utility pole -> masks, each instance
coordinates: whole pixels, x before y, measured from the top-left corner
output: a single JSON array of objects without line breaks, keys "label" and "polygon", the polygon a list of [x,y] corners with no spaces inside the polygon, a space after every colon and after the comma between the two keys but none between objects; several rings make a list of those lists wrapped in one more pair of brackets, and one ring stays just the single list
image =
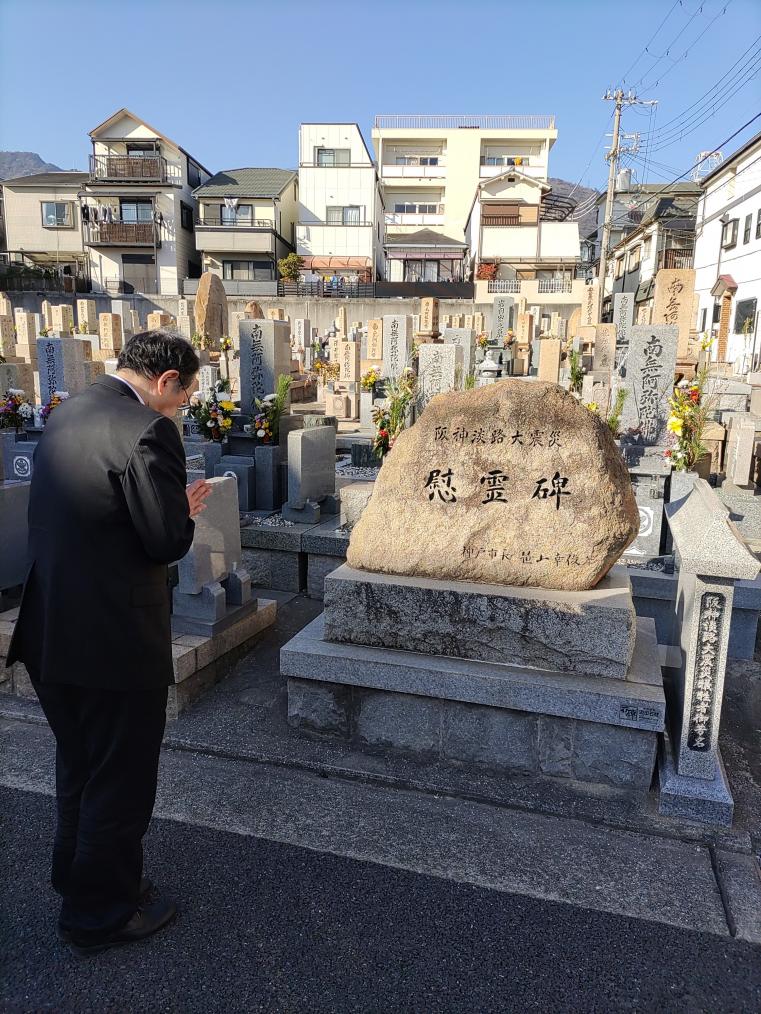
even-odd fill
[{"label": "utility pole", "polygon": [[[609,89],[603,97],[604,101],[615,101],[613,134],[611,147],[605,157],[609,162],[609,171],[598,275],[600,294],[600,309],[605,293],[605,282],[613,215],[615,187],[619,156],[624,149],[620,145],[620,133],[621,115],[623,106],[636,104],[649,105],[656,105],[658,100],[640,101],[632,91],[625,93],[619,88],[612,93]],[[638,136],[636,142],[637,146],[639,142]]]}]

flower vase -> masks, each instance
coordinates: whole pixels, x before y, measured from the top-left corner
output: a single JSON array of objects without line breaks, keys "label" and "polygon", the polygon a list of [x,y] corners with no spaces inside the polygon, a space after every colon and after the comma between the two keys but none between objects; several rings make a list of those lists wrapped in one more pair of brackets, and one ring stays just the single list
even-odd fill
[{"label": "flower vase", "polygon": [[710,453],[706,453],[694,464],[694,471],[698,478],[709,480],[711,469],[712,457]]}]

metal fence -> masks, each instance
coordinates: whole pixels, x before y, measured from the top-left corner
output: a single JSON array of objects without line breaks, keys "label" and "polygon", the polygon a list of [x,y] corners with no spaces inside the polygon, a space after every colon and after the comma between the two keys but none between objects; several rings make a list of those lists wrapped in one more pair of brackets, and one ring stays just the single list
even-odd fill
[{"label": "metal fence", "polygon": [[374,126],[378,129],[455,129],[463,128],[516,130],[521,129],[555,129],[555,115],[518,115],[514,114],[498,115],[467,114],[420,115],[398,114],[380,114],[375,117]]}]

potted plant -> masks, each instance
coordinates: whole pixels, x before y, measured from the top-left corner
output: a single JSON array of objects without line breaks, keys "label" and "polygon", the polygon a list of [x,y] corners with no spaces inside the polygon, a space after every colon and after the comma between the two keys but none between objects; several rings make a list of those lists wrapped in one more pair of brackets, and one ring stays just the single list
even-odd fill
[{"label": "potted plant", "polygon": [[232,416],[235,411],[235,404],[223,395],[227,394],[221,381],[206,397],[193,396],[190,402],[189,414],[199,425],[204,438],[218,443],[222,443],[232,427]]}]

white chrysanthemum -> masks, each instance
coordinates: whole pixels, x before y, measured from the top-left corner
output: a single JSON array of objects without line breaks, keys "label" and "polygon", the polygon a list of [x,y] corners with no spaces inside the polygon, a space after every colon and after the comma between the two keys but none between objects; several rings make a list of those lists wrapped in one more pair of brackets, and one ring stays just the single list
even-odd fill
[{"label": "white chrysanthemum", "polygon": [[262,439],[265,435],[265,430],[261,429],[257,430],[257,436]]}]

